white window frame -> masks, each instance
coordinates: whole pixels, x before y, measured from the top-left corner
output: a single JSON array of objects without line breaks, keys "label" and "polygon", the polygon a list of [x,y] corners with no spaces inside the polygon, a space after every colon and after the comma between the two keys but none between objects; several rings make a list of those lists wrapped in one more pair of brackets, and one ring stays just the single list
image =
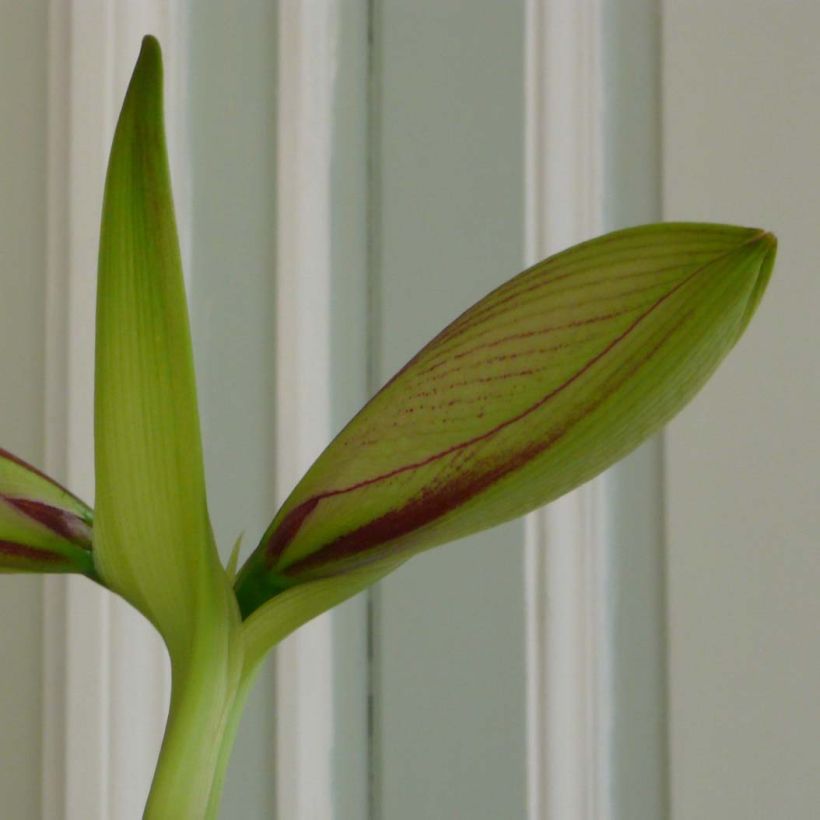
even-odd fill
[{"label": "white window frame", "polygon": [[[595,482],[529,518],[527,531],[528,779],[529,818],[611,817],[607,734],[610,709],[607,680],[609,637],[602,587],[605,583],[607,551],[602,529],[602,483]],[[279,186],[284,209],[280,213],[280,283],[278,324],[286,352],[278,363],[281,387],[280,397],[280,484],[289,487],[329,438],[329,416],[316,412],[317,402],[331,402],[325,390],[330,378],[329,340],[314,330],[329,324],[330,260],[330,165],[333,146],[335,57],[340,51],[337,3],[300,5],[284,1],[280,14],[280,97],[287,115],[280,127]],[[533,260],[601,231],[603,200],[603,138],[601,10],[599,0],[528,0],[526,7],[528,38],[526,60],[526,175],[527,253]],[[278,705],[289,717],[280,727],[280,808],[286,818],[332,818],[333,770],[327,755],[333,723],[332,671],[333,633],[327,618],[290,638],[279,654]]]},{"label": "white window frame", "polygon": [[[156,34],[165,47],[169,145],[172,158],[184,142],[184,123],[176,118],[184,100],[185,30],[180,5],[169,0],[145,0],[139,3],[111,3],[104,0],[52,0],[49,7],[46,320],[46,468],[83,497],[93,499],[93,398],[96,271],[101,199],[108,153],[119,108],[144,33]],[[168,664],[161,642],[146,621],[126,604],[82,579],[49,576],[44,580],[43,767],[42,810],[45,817],[67,820],[102,820],[141,816],[161,740],[170,687]],[[178,204],[185,201],[184,165],[173,161]]]},{"label": "white window frame", "polygon": [[[527,630],[528,800],[529,820],[558,820],[562,818],[612,818],[607,734],[611,710],[608,681],[609,630],[606,621],[607,546],[603,526],[603,481],[599,478],[527,517],[525,554]],[[604,175],[603,144],[605,129],[603,102],[601,9],[600,0],[527,0],[526,11],[525,137],[526,249],[530,262],[602,232]]]},{"label": "white window frame", "polygon": [[[184,109],[186,27],[181,4],[163,0],[135,4],[53,0],[50,9],[47,312],[47,468],[88,499],[93,496],[93,382],[94,298],[100,193],[116,112],[143,33],[151,30],[166,46],[166,95],[172,156],[185,145],[185,123],[173,118]],[[617,817],[612,778],[612,632],[606,594],[609,578],[605,484],[598,480],[528,518],[526,555],[528,762],[528,820]],[[341,0],[314,3],[284,0],[279,5],[278,225],[277,378],[277,483],[282,496],[327,441],[332,430],[330,312],[332,168],[343,32]],[[43,816],[79,820],[139,816],[155,761],[170,686],[167,663],[156,636],[125,604],[77,579],[48,578],[44,600]],[[602,231],[605,136],[601,0],[526,0],[525,109],[526,246],[531,260]],[[329,749],[340,719],[333,687],[338,672],[332,612],[287,639],[277,655],[277,798],[280,815],[291,820],[329,820],[334,816],[335,772]],[[172,160],[185,251],[186,165]],[[354,629],[367,630],[363,607]],[[366,796],[366,770],[360,792]]]}]

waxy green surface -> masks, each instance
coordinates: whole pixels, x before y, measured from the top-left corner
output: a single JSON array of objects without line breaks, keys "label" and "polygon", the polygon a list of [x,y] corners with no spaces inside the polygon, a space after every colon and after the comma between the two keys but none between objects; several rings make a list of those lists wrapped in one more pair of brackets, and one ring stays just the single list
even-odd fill
[{"label": "waxy green surface", "polygon": [[776,250],[775,237],[761,230],[707,224],[669,223],[618,231],[557,254],[507,282],[460,316],[415,356],[365,407],[322,454],[288,498],[238,579],[237,592],[244,613],[288,585],[343,573],[396,556],[404,556],[506,521],[568,492],[621,458],[664,424],[695,394],[741,335],[767,283]]},{"label": "waxy green surface", "polygon": [[104,580],[148,616],[170,644],[182,648],[193,638],[206,601],[210,607],[225,582],[208,518],[190,335],[166,150],[162,106],[162,65],[158,43],[146,37],[116,128],[108,169],[103,208],[99,262],[95,389],[95,459],[96,463],[95,562]]},{"label": "waxy green surface", "polygon": [[[138,607],[161,631],[174,657],[188,660],[218,633],[232,646],[239,621],[279,594],[284,598],[252,621],[254,663],[262,651],[265,633],[283,637],[271,614],[293,608],[288,622],[302,622],[389,572],[417,552],[509,520],[570,491],[628,453],[677,413],[704,383],[743,332],[765,289],[776,253],[776,239],[765,230],[699,223],[656,224],[614,232],[561,252],[506,282],[455,320],[413,358],[350,422],[300,481],[235,579],[219,563],[208,517],[190,334],[164,136],[161,56],[157,41],[146,37],[116,128],[106,183],[101,233],[97,322],[95,422],[97,503],[90,548],[91,511],[63,489],[10,456],[0,463],[1,523],[10,542],[44,551],[38,556],[7,551],[4,568],[77,571],[95,575]],[[48,533],[42,533],[47,510],[55,510]]]},{"label": "waxy green surface", "polygon": [[455,320],[409,362],[354,418],[300,481],[237,576],[220,564],[208,516],[191,343],[163,126],[161,54],[157,40],[145,38],[115,132],[106,181],[101,230],[97,316],[95,419],[96,512],[34,469],[0,450],[0,571],[78,571],[98,580],[136,606],[161,632],[171,655],[173,682],[169,720],[145,817],[214,816],[235,729],[256,668],[270,647],[311,618],[377,581],[421,550],[494,526],[558,497],[602,471],[659,429],[694,395],[741,336],[761,297],[772,269],[777,241],[764,230],[695,223],[658,224],[608,234],[557,254],[505,283]]},{"label": "waxy green surface", "polygon": [[91,529],[93,513],[82,501],[44,474],[4,450],[0,449],[0,572],[74,572],[96,577],[91,552]]}]

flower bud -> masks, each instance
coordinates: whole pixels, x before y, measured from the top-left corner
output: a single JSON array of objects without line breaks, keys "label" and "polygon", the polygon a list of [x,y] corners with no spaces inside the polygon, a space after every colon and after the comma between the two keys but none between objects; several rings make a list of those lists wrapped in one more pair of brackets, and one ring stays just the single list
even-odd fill
[{"label": "flower bud", "polygon": [[652,225],[611,233],[557,254],[510,280],[456,319],[405,366],[346,427],[317,460],[282,507],[237,580],[237,594],[245,614],[287,586],[411,554],[501,523],[565,494],[626,455],[677,413],[705,382],[745,329],[769,278],[777,243],[772,235],[760,230],[717,225],[681,223]]},{"label": "flower bud", "polygon": [[0,571],[77,572],[94,577],[93,561],[91,555],[91,530],[93,514],[85,504],[51,479],[5,450],[0,449]]}]

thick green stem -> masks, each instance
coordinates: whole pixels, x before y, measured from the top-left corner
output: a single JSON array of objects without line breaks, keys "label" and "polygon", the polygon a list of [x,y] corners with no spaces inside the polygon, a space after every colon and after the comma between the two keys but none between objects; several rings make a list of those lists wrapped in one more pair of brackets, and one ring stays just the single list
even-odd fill
[{"label": "thick green stem", "polygon": [[259,666],[248,673],[245,673],[232,706],[220,749],[214,778],[212,783],[211,792],[205,817],[209,819],[217,818],[220,804],[225,777],[236,735],[248,696],[256,678]]},{"label": "thick green stem", "polygon": [[220,754],[236,692],[217,684],[210,692],[203,684],[204,678],[199,678],[196,683],[189,678],[174,680],[170,713],[144,816],[146,820],[202,820],[207,817],[206,813],[220,759]]},{"label": "thick green stem", "polygon": [[145,820],[201,820],[215,816],[219,805],[218,794],[212,799],[215,781],[220,783],[224,765],[222,759],[227,736],[232,737],[236,700],[243,688],[244,644],[233,594],[229,588],[218,582],[215,595],[208,595],[210,588],[201,593],[202,604],[181,639],[167,645],[171,660],[171,706],[154,777],[145,811]]}]

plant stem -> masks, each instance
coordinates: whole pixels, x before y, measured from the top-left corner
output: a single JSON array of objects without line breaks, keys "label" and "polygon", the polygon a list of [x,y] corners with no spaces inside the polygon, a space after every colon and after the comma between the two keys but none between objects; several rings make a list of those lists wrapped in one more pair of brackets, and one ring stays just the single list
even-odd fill
[{"label": "plant stem", "polygon": [[203,820],[216,817],[225,767],[248,688],[240,673],[240,664],[231,663],[235,634],[228,637],[221,651],[199,654],[198,663],[187,663],[181,667],[172,663],[172,695],[168,721],[144,816],[145,820]]},{"label": "plant stem", "polygon": [[239,688],[232,704],[226,727],[223,735],[205,817],[209,819],[217,818],[223,789],[224,781],[237,732],[248,696],[255,680],[260,666],[244,674]]}]

